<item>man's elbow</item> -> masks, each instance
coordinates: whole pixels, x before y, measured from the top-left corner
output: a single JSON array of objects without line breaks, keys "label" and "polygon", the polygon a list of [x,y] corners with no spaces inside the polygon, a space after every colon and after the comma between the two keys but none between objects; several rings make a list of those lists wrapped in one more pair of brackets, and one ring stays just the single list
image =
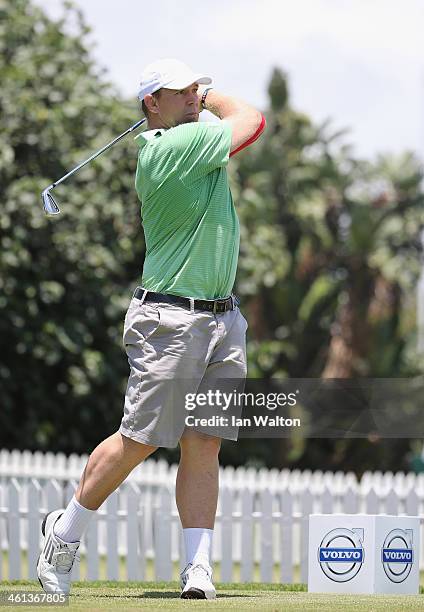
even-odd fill
[{"label": "man's elbow", "polygon": [[246,117],[246,124],[250,127],[245,132],[242,138],[239,137],[238,142],[233,143],[232,152],[231,150],[230,157],[231,157],[242,150],[255,142],[263,132],[266,126],[266,120],[263,114],[259,111],[253,109],[252,113],[248,119]]},{"label": "man's elbow", "polygon": [[266,121],[264,116],[261,112],[257,110],[252,108],[250,115],[247,119],[246,123],[249,127],[246,136],[245,140],[251,141],[252,138],[256,139],[263,131],[266,125]]},{"label": "man's elbow", "polygon": [[266,126],[266,120],[263,114],[259,111],[255,111],[255,130],[254,134],[255,134],[259,131],[259,135],[263,132]]},{"label": "man's elbow", "polygon": [[257,120],[257,128],[255,134],[257,134],[257,138],[258,137],[262,134],[266,127],[266,121],[265,117],[262,112],[258,111],[257,112],[258,115]]}]

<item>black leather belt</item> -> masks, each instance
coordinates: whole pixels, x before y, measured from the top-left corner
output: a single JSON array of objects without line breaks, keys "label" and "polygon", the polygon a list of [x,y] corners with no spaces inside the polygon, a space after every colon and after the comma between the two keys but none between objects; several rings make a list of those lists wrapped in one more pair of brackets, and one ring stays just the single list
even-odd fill
[{"label": "black leather belt", "polygon": [[[222,313],[236,308],[240,303],[239,299],[233,295],[228,298],[215,300],[193,300],[193,305],[194,309],[203,310],[215,313]],[[145,302],[160,302],[180,305],[190,310],[191,308],[190,299],[185,297],[171,294],[165,294],[148,291],[144,299]],[[145,291],[142,287],[137,287],[133,295],[136,299],[142,299]]]}]

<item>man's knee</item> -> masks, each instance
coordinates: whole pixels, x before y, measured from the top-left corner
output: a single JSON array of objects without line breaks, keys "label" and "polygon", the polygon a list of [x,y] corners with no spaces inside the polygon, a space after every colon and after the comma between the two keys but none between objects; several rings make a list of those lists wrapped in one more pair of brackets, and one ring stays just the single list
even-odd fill
[{"label": "man's knee", "polygon": [[217,456],[219,453],[221,445],[221,439],[217,437],[190,430],[191,431],[186,430],[180,440],[180,446],[182,454],[187,454],[208,455]]},{"label": "man's knee", "polygon": [[158,447],[145,444],[132,439],[127,437],[123,435],[119,432],[117,432],[122,444],[123,451],[127,456],[132,457],[135,461],[139,460],[140,461],[144,460],[157,450]]}]

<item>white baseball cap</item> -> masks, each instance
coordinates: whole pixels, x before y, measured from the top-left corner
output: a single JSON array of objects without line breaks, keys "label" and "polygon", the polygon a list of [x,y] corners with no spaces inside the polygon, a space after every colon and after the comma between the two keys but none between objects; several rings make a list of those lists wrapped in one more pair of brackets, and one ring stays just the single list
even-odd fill
[{"label": "white baseball cap", "polygon": [[195,73],[184,63],[175,59],[162,59],[148,65],[144,70],[141,77],[140,88],[138,95],[138,99],[142,101],[147,94],[151,94],[164,87],[178,90],[183,89],[194,83],[209,84],[212,82],[212,78],[201,73]]}]

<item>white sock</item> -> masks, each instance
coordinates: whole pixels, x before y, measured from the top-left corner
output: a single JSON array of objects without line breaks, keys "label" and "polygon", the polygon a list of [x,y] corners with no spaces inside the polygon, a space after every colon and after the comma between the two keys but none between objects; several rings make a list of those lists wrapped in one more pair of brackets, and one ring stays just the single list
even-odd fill
[{"label": "white sock", "polygon": [[54,526],[54,531],[55,535],[65,542],[71,543],[80,541],[82,536],[90,521],[93,515],[97,511],[84,508],[76,499],[74,495],[61,517],[57,521]]},{"label": "white sock", "polygon": [[185,545],[187,563],[190,563],[194,564],[194,561],[210,565],[210,556],[213,531],[212,529],[198,528],[185,528],[183,530]]}]

